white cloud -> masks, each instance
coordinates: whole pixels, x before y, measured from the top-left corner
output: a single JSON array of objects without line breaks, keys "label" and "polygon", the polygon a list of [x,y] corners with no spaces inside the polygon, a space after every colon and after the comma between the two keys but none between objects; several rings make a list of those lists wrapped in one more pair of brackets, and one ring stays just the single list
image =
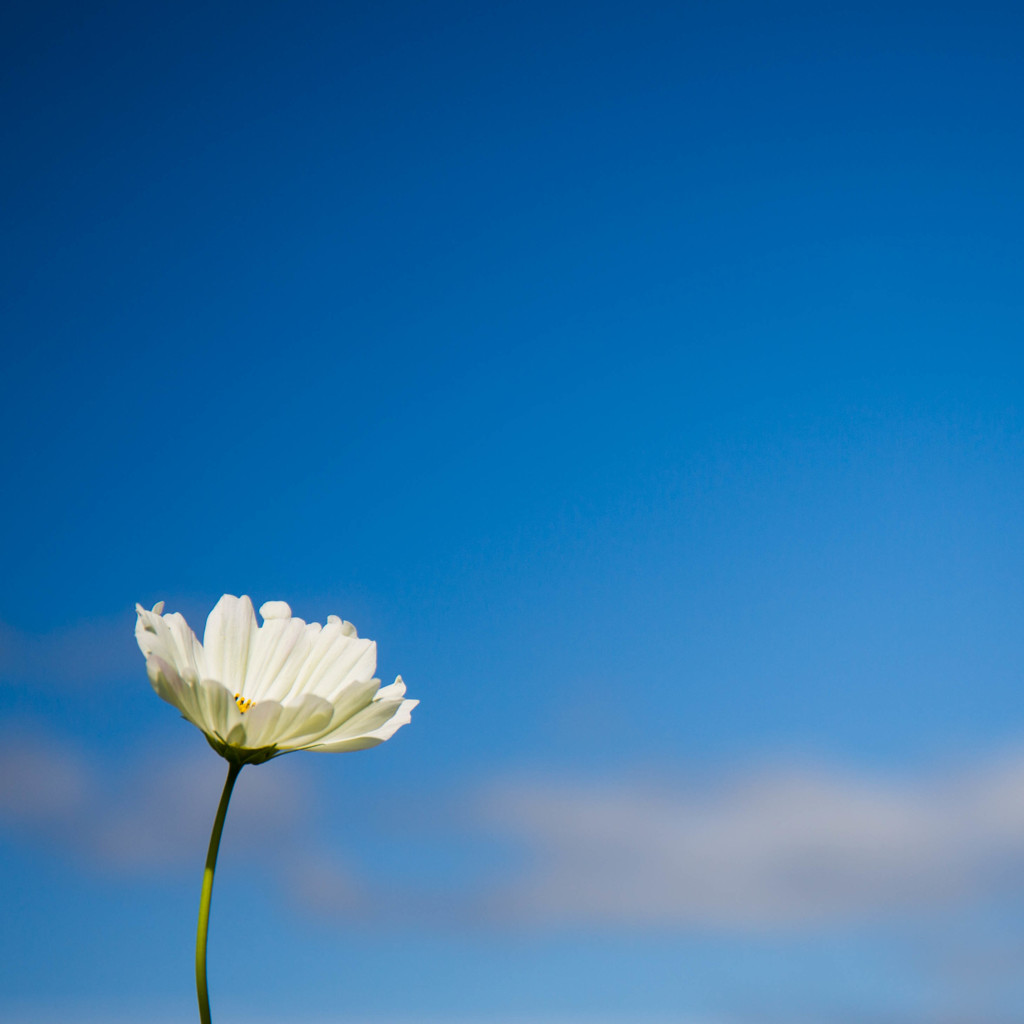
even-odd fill
[{"label": "white cloud", "polygon": [[[901,778],[842,772],[812,764],[750,768],[719,779],[568,781],[561,776],[493,780],[469,795],[419,793],[416,802],[433,808],[428,819],[390,803],[401,829],[387,841],[413,869],[359,867],[325,843],[316,822],[315,790],[300,760],[285,759],[241,775],[224,849],[269,873],[295,907],[322,917],[392,925],[431,922],[461,929],[484,921],[508,927],[708,928],[734,931],[814,927],[896,915],[901,919],[1022,894],[1020,865],[1024,860],[1024,755],[1023,751],[971,767]],[[203,855],[223,776],[222,763],[210,753],[151,752],[107,771],[66,742],[41,747],[37,736],[8,737],[0,751],[0,827],[63,849],[97,870],[163,875],[170,871],[194,872]],[[457,872],[416,871],[421,842],[426,863],[467,864],[483,840],[490,852],[464,882],[450,880]],[[452,819],[438,810],[454,801],[462,811]],[[394,827],[368,818],[362,830]]]},{"label": "white cloud", "polygon": [[[101,802],[97,800],[91,832],[86,841],[90,853],[104,864],[145,873],[180,864],[191,866],[205,850],[227,765],[205,750],[199,755],[148,756]],[[225,840],[242,851],[259,850],[264,857],[278,853],[309,815],[307,786],[295,764],[280,763],[273,771],[248,771],[240,777],[231,801],[231,829]]]},{"label": "white cloud", "polygon": [[0,823],[6,822],[21,828],[45,829],[57,822],[70,822],[78,817],[83,804],[95,788],[88,766],[81,759],[61,746],[56,746],[41,737],[7,736],[0,750]]},{"label": "white cloud", "polygon": [[807,926],[940,908],[1016,888],[1024,851],[1024,753],[968,771],[902,780],[861,777],[810,766],[753,770],[713,784],[684,786],[665,783],[570,783],[559,778],[508,781],[489,787],[479,804],[478,821],[526,850],[528,865],[488,898],[488,913],[502,920],[540,926],[591,925],[749,929]]},{"label": "white cloud", "polygon": [[[42,743],[38,736],[12,735],[0,746],[0,827],[24,841],[44,843],[97,872],[159,877],[178,870],[195,874],[205,855],[209,833],[226,772],[226,764],[211,751],[199,750],[191,754],[159,750],[126,759],[114,770],[106,769],[66,739]],[[343,894],[357,890],[336,856],[316,843],[309,780],[299,765],[281,758],[269,769],[244,771],[235,787],[223,850],[249,867],[266,870],[278,880],[290,899],[301,904],[305,889],[315,882],[321,891],[330,893],[333,907],[344,908]]]}]

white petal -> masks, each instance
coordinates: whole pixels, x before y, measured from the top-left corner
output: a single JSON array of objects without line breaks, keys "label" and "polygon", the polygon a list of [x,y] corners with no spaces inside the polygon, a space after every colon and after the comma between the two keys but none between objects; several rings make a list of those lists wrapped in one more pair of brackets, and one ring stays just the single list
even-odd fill
[{"label": "white petal", "polygon": [[377,694],[377,700],[393,699],[404,697],[406,691],[406,687],[400,674],[396,679],[394,683],[380,689]]},{"label": "white petal", "polygon": [[373,678],[376,668],[376,645],[373,641],[356,638],[344,633],[340,625],[330,623],[324,629],[296,682],[291,695],[310,692],[319,694],[333,703],[340,692],[350,683],[366,681]]},{"label": "white petal", "polygon": [[274,745],[278,724],[284,709],[279,703],[270,700],[258,703],[243,715],[243,723],[245,731],[243,745],[248,748],[256,748]]},{"label": "white petal", "polygon": [[288,691],[303,666],[315,637],[308,634],[306,623],[301,618],[280,618],[265,621],[262,627],[257,631],[250,659],[250,670],[240,690],[246,698],[255,701],[275,697]]},{"label": "white petal", "polygon": [[403,726],[411,723],[411,712],[421,702],[417,699],[407,699],[403,700],[393,716],[385,722],[371,734],[382,742],[389,739]]},{"label": "white petal", "polygon": [[[317,691],[333,703],[337,703],[342,693],[349,687],[372,678],[376,669],[377,659],[376,645],[373,641],[350,640],[348,647],[331,664],[318,682]],[[366,644],[365,649],[359,650],[359,644]]]},{"label": "white petal", "polygon": [[[316,658],[322,628],[319,623],[309,623],[302,626],[303,631],[301,636],[296,635],[295,643],[287,657],[274,674],[274,677],[263,685],[258,695],[260,700],[275,700],[283,703],[302,691],[296,682],[307,670],[311,659]],[[302,619],[292,619],[291,622],[302,624]]]},{"label": "white petal", "polygon": [[155,691],[164,699],[178,708],[186,719],[209,735],[224,737],[223,724],[216,715],[211,715],[209,703],[201,683],[194,677],[182,678],[175,669],[157,656],[150,656],[147,660],[147,672]]},{"label": "white petal", "polygon": [[204,717],[204,724],[200,726],[207,732],[228,742],[234,742],[228,738],[242,723],[242,715],[230,690],[218,681],[210,679],[202,679],[195,684],[196,701]]},{"label": "white petal", "polygon": [[326,752],[334,752],[364,749],[374,746],[388,739],[402,726],[411,722],[411,711],[419,702],[415,700],[376,700],[337,729],[324,735],[314,744],[310,745],[308,749]]},{"label": "white petal", "polygon": [[157,655],[149,655],[146,660],[147,673],[154,690],[162,699],[176,707],[191,720],[191,713],[196,709],[188,706],[188,699],[184,693],[183,683],[175,668]]},{"label": "white petal", "polygon": [[380,679],[371,679],[364,681],[351,681],[344,688],[331,702],[335,710],[333,725],[336,729],[350,720],[376,700],[379,694]]},{"label": "white petal", "polygon": [[340,701],[331,703],[314,694],[305,694],[295,707],[302,709],[302,714],[295,716],[293,726],[286,731],[283,720],[278,725],[279,736],[276,742],[290,749],[300,749],[318,741],[326,735],[333,735],[342,725],[371,704],[380,682],[374,679],[361,682],[354,682],[346,688]]},{"label": "white petal", "polygon": [[322,628],[316,623],[310,624],[306,630],[313,630],[308,636],[309,646],[302,665],[291,685],[286,691],[278,687],[274,688],[274,698],[283,701],[305,692],[315,692],[315,686],[310,682],[318,679],[329,663],[331,652],[340,634],[340,623],[336,616],[329,616],[327,625]]},{"label": "white petal", "polygon": [[244,722],[238,722],[232,726],[225,737],[223,737],[223,741],[230,746],[237,748],[243,748],[245,744],[245,727]]},{"label": "white petal", "polygon": [[178,648],[170,629],[163,617],[158,614],[143,609],[140,605],[136,605],[137,618],[135,634],[138,645],[145,656],[156,655],[169,664],[179,668]]},{"label": "white petal", "polygon": [[202,675],[204,671],[204,657],[202,647],[182,616],[178,613],[162,616],[153,612],[148,612],[137,605],[136,638],[140,648],[147,657],[154,655],[171,665],[182,675]]},{"label": "white petal", "polygon": [[292,617],[292,612],[290,607],[285,601],[268,601],[263,604],[259,610],[260,615],[265,621],[271,619],[286,619]]},{"label": "white petal", "polygon": [[206,660],[203,648],[184,618],[179,612],[163,616],[163,621],[167,627],[175,645],[179,670],[184,675],[191,670],[198,678],[206,674]]},{"label": "white petal", "polygon": [[334,706],[314,694],[307,694],[294,704],[286,706],[277,727],[276,744],[283,749],[297,749],[313,738],[317,738],[330,730],[334,719]]},{"label": "white petal", "polygon": [[340,626],[345,635],[354,637],[358,636],[356,628],[352,623],[346,620],[342,620],[338,615],[328,615],[328,623],[336,624]]},{"label": "white petal", "polygon": [[203,644],[206,662],[204,675],[219,681],[232,693],[241,692],[250,658],[256,629],[255,613],[250,599],[244,595],[240,598],[225,594],[213,609],[208,619]]}]

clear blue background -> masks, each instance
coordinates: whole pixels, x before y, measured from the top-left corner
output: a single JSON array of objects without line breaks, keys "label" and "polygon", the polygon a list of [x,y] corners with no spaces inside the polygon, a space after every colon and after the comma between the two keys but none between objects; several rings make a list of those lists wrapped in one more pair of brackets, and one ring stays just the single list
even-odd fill
[{"label": "clear blue background", "polygon": [[[397,876],[437,899],[516,858],[459,818],[475,784],[523,772],[584,781],[728,771],[777,756],[818,759],[884,778],[1020,746],[1024,597],[1023,19],[1018,4],[386,3],[13,3],[2,18],[3,370],[0,379],[2,714],[8,734],[93,764],[111,801],[148,754],[203,757],[203,744],[150,691],[131,636],[135,600],[184,610],[195,629],[222,591],[289,601],[308,620],[339,612],[378,642],[384,682],[400,671],[421,703],[412,725],[374,752],[295,765],[317,802],[318,842],[385,888]],[[326,924],[298,910],[261,874],[248,882],[225,866],[218,881],[211,966],[219,1005],[238,1019],[546,1019],[938,1021],[933,985],[905,935],[855,924],[753,933],[695,926],[518,929],[437,912]],[[66,817],[51,827],[0,818],[0,1016],[189,1019],[190,944],[200,861],[130,876],[83,855]],[[1024,919],[1014,911],[998,926],[1014,970],[1024,965]],[[1000,992],[984,1021],[1024,1020],[1020,992]],[[211,752],[200,813],[211,818],[221,767]]]}]

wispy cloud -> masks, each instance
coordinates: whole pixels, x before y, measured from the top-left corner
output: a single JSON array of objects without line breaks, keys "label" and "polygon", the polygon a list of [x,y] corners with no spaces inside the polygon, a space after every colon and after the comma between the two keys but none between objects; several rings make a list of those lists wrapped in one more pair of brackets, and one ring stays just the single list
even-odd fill
[{"label": "wispy cloud", "polygon": [[527,854],[518,876],[506,879],[487,900],[487,912],[498,920],[538,926],[584,925],[708,927],[726,929],[794,928],[942,908],[1021,888],[1017,880],[1024,851],[1024,753],[968,769],[908,779],[874,778],[812,766],[759,768],[705,784],[567,782],[559,778],[508,781],[491,785],[477,805],[477,823],[504,836]]},{"label": "wispy cloud", "polygon": [[[204,854],[223,779],[222,762],[210,752],[188,753],[157,751],[127,757],[115,772],[67,740],[42,744],[39,737],[24,734],[9,737],[0,751],[0,828],[26,841],[45,844],[95,872],[146,877],[196,869]],[[282,759],[270,770],[245,772],[232,800],[231,827],[224,838],[225,850],[275,877],[293,902],[302,902],[304,890],[315,877],[340,909],[350,897],[349,876],[337,856],[316,843],[310,782],[298,764]]]},{"label": "wispy cloud", "polygon": [[[745,931],[816,928],[978,906],[993,899],[1022,895],[1020,864],[1024,861],[1024,750],[955,770],[898,777],[841,771],[818,764],[761,764],[720,777],[567,781],[562,775],[495,778],[469,790],[432,793],[426,802],[435,813],[400,808],[401,795],[388,805],[388,820],[365,819],[361,834],[401,832],[390,843],[414,870],[386,870],[386,885],[368,860],[356,861],[332,846],[318,827],[317,791],[300,760],[282,759],[269,768],[248,771],[236,792],[226,844],[273,875],[293,906],[322,917],[396,924],[446,922],[446,927],[698,929]],[[100,871],[148,873],[193,869],[205,846],[222,779],[221,764],[209,754],[146,753],[113,773],[66,742],[42,749],[36,737],[25,734],[0,748],[0,828],[65,848],[75,859]],[[462,864],[466,871],[417,872],[418,849],[424,862]],[[500,853],[483,866],[474,859],[482,841]]]},{"label": "wispy cloud", "polygon": [[49,832],[55,825],[71,823],[79,817],[83,806],[96,791],[90,764],[63,746],[44,741],[42,736],[20,735],[7,735],[0,751],[0,823],[22,830]]},{"label": "wispy cloud", "polygon": [[[198,851],[204,851],[222,783],[221,763],[208,756],[179,756],[146,756],[95,810],[94,823],[87,839],[88,850],[97,861],[124,870],[145,873],[181,864],[193,867]],[[263,857],[279,855],[298,824],[305,822],[309,815],[307,789],[296,766],[282,763],[278,772],[249,772],[237,787],[232,801],[230,841],[242,851],[258,849]]]}]

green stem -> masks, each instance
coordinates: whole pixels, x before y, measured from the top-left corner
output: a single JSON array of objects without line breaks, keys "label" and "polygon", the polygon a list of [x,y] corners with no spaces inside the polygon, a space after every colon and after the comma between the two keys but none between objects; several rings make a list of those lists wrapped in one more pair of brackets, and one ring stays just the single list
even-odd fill
[{"label": "green stem", "polygon": [[206,974],[206,956],[210,906],[214,876],[220,842],[229,802],[234,785],[243,765],[231,762],[229,768],[227,777],[223,790],[212,830],[204,872],[198,920],[196,950],[196,982],[201,1024],[211,1024],[211,1019]]}]

